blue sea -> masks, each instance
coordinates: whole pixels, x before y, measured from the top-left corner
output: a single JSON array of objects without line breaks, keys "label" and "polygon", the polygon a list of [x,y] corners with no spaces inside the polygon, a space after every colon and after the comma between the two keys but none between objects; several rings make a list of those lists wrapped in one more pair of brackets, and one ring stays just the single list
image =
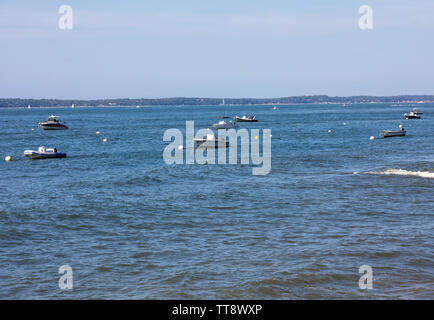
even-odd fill
[{"label": "blue sea", "polygon": [[[0,109],[0,299],[434,299],[434,104],[423,104],[416,106],[424,113],[421,120],[405,120],[403,114],[412,110],[413,105],[360,104],[350,105],[280,105],[277,111],[271,106],[186,106]],[[163,150],[169,143],[162,140],[165,130],[175,128],[185,131],[186,120],[194,120],[196,129],[209,128],[224,114],[230,116],[255,114],[259,123],[239,123],[240,128],[272,129],[271,172],[266,175],[252,175],[252,164],[218,165],[181,164],[167,165],[163,160]],[[37,149],[40,144],[67,153],[66,159],[29,160],[22,155],[25,149]],[[70,128],[63,131],[42,131],[37,124],[52,114],[60,116]],[[73,272],[73,289],[59,289],[59,267],[69,265]],[[373,272],[373,289],[361,289],[359,267],[369,265]],[[396,130],[401,123],[407,131],[407,137],[379,138],[380,129]],[[8,155],[13,159],[9,162],[2,161]]]}]

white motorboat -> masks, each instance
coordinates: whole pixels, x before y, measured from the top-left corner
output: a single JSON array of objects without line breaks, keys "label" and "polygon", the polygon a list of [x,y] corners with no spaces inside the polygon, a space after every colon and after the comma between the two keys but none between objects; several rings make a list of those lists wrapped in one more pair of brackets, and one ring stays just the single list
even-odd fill
[{"label": "white motorboat", "polygon": [[58,152],[56,148],[45,148],[44,146],[40,146],[37,151],[33,150],[26,150],[24,151],[24,155],[32,159],[38,159],[57,158],[64,158],[68,155],[65,153]]},{"label": "white motorboat", "polygon": [[212,125],[213,128],[216,129],[227,129],[236,128],[237,126],[236,122],[234,122],[231,120],[230,120],[227,122],[223,120],[222,120],[217,123]]},{"label": "white motorboat", "polygon": [[406,119],[420,119],[420,115],[416,114],[413,111],[408,114],[406,112],[404,115]]},{"label": "white motorboat", "polygon": [[37,124],[45,130],[63,130],[68,129],[68,126],[67,126],[59,120],[60,118],[59,116],[51,115],[46,122],[39,122],[39,124]]},{"label": "white motorboat", "polygon": [[204,147],[225,148],[229,147],[229,142],[222,138],[216,139],[214,134],[207,134],[206,138],[195,138],[194,140],[199,148],[200,147]]},{"label": "white motorboat", "polygon": [[248,117],[244,115],[244,116],[241,117],[235,116],[235,121],[240,122],[258,122],[258,120],[254,118],[256,117],[254,115],[249,117]]}]

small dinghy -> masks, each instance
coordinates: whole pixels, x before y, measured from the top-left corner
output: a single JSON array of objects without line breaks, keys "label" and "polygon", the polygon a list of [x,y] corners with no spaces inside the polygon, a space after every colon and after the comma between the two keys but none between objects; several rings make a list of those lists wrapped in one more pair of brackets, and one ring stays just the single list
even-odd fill
[{"label": "small dinghy", "polygon": [[39,124],[37,124],[45,130],[63,130],[68,129],[68,126],[67,126],[58,119],[61,117],[52,115],[48,118],[48,120],[44,122],[39,122]]},{"label": "small dinghy", "polygon": [[400,129],[399,131],[383,130],[381,131],[381,135],[385,138],[390,137],[405,136],[406,134],[406,132],[404,128],[403,128],[401,124],[399,127]]},{"label": "small dinghy", "polygon": [[236,122],[232,122],[231,120],[227,122],[223,120],[211,126],[215,129],[225,129],[236,128],[237,126]]},{"label": "small dinghy", "polygon": [[68,155],[65,153],[58,152],[56,148],[47,148],[47,149],[43,146],[39,146],[38,151],[32,150],[26,150],[24,151],[24,155],[32,159],[37,159],[58,158],[64,158]]},{"label": "small dinghy", "polygon": [[195,138],[194,141],[197,145],[199,147],[203,147],[208,148],[206,147],[223,148],[228,148],[229,146],[229,142],[222,138],[218,139],[216,139],[214,134],[207,134],[207,138]]},{"label": "small dinghy", "polygon": [[241,117],[235,116],[235,121],[240,122],[258,122],[257,118],[256,120],[255,117],[256,116],[252,116],[248,117],[244,115],[244,116]]}]

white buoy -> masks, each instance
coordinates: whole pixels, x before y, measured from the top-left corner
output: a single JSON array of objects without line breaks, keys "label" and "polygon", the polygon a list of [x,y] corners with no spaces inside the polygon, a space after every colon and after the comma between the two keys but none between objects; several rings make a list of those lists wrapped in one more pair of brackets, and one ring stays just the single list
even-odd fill
[{"label": "white buoy", "polygon": [[332,131],[333,130],[328,130],[328,133],[331,133]]},{"label": "white buoy", "polygon": [[179,145],[178,148],[178,150],[183,150],[183,145]]},{"label": "white buoy", "polygon": [[105,138],[104,137],[103,142],[107,142],[107,138]]},{"label": "white buoy", "polygon": [[344,122],[343,125],[346,126],[346,122]]},{"label": "white buoy", "polygon": [[33,128],[30,130],[34,131],[36,129]]},{"label": "white buoy", "polygon": [[375,137],[374,136],[370,136],[370,139],[371,141],[375,139]]},{"label": "white buoy", "polygon": [[96,131],[96,134],[99,135],[100,133],[100,131]]},{"label": "white buoy", "polygon": [[6,162],[10,162],[12,159],[12,157],[10,156],[6,156],[5,159]]}]

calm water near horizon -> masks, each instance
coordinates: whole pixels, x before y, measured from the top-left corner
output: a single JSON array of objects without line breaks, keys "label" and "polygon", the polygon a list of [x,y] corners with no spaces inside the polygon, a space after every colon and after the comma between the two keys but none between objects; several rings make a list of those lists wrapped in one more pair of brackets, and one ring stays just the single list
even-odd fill
[{"label": "calm water near horizon", "polygon": [[[224,106],[61,108],[0,109],[0,145],[2,156],[0,169],[0,299],[346,299],[434,299],[434,104],[421,104],[418,108],[424,112],[421,120],[405,120],[403,114],[415,107],[407,105],[370,104],[363,105],[288,105],[272,111],[273,106]],[[207,128],[225,113],[230,116],[255,114],[259,123],[239,124],[239,128],[266,128],[272,131],[272,170],[267,176],[253,176],[251,165],[166,165],[162,156],[164,148],[163,133],[170,128],[185,129],[185,120],[195,120],[195,129]],[[23,155],[24,149],[36,149],[41,144],[69,154],[66,159],[28,160]],[[52,114],[60,115],[71,129],[62,131],[42,131],[36,124]],[[362,264],[372,266],[374,277],[373,290],[359,290],[359,268]],[[60,290],[58,270],[64,264],[73,268],[73,290]],[[381,129],[397,129],[401,122],[408,136],[385,139],[378,137]],[[12,162],[2,161],[8,155],[12,156]]]}]

